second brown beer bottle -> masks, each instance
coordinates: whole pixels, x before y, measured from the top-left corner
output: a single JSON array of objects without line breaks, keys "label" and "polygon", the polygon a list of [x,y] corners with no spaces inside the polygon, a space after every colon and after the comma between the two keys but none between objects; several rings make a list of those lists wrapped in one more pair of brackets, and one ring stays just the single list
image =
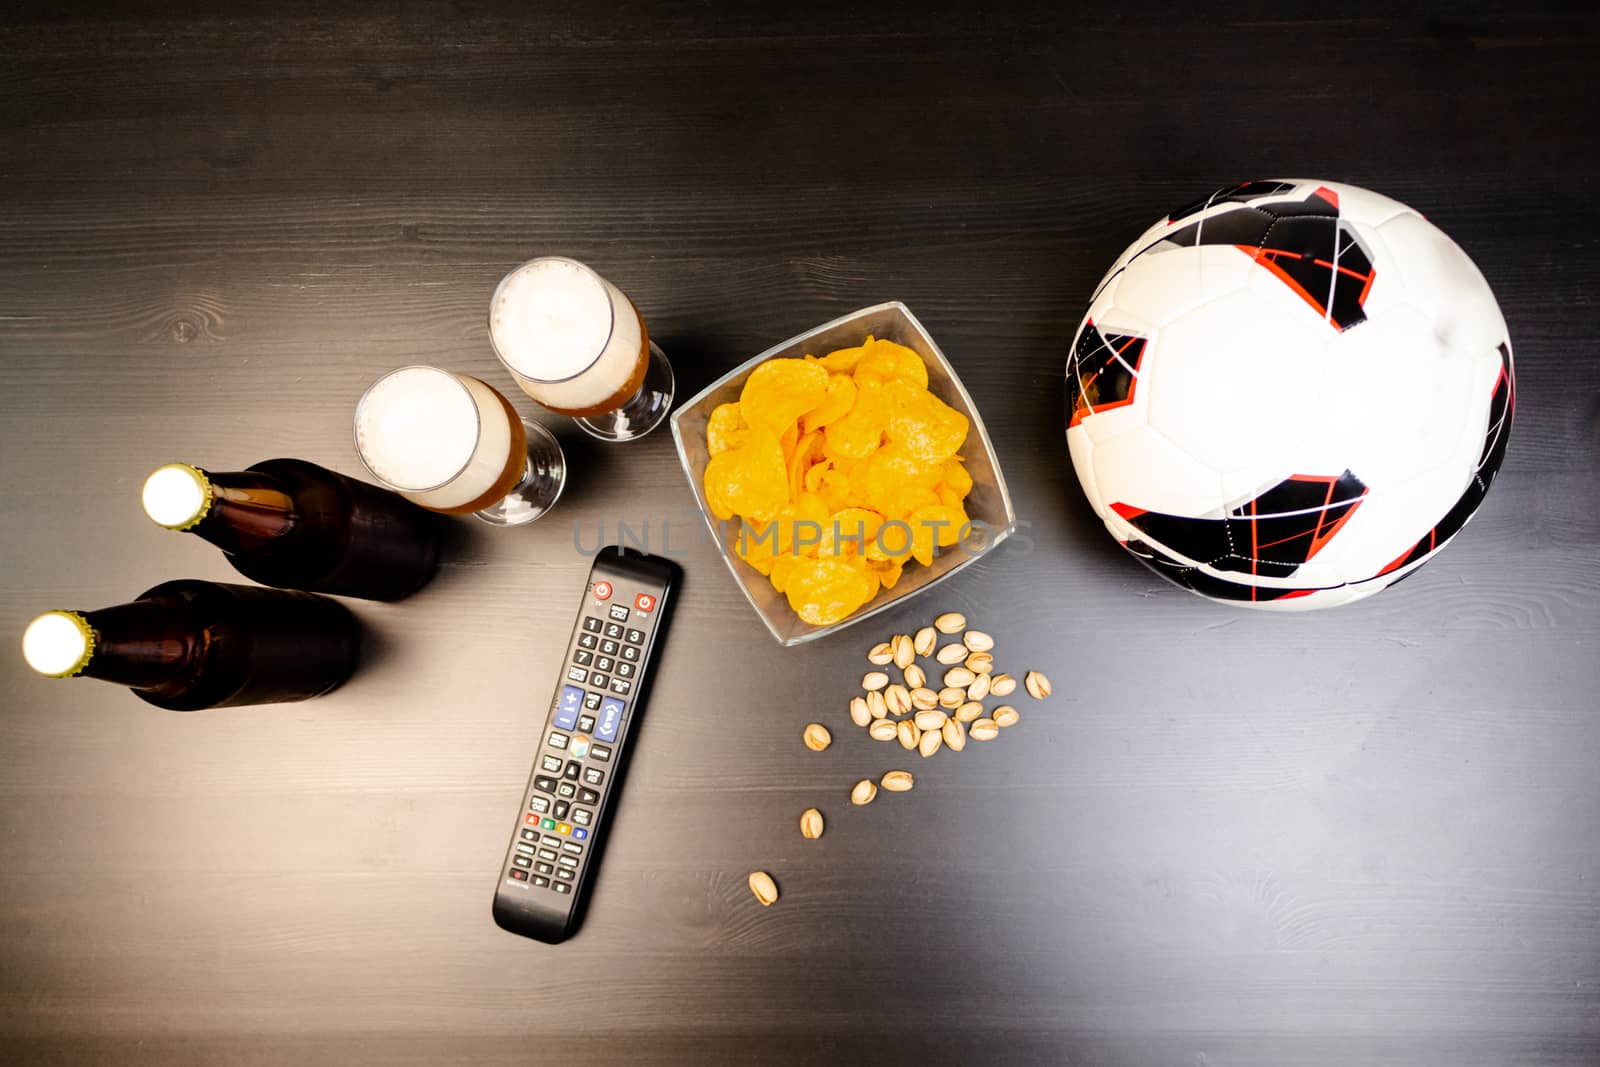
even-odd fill
[{"label": "second brown beer bottle", "polygon": [[223,550],[232,566],[245,576],[264,585],[379,600],[396,600],[412,594],[436,572],[443,520],[394,493],[299,459],[272,459],[239,472],[213,473],[185,464],[169,464],[154,471],[144,484],[143,503],[149,518],[166,528],[195,534]]}]

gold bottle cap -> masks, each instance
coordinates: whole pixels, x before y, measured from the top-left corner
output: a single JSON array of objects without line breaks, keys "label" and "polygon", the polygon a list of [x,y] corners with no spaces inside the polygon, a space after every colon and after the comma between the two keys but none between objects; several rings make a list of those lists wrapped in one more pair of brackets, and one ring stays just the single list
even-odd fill
[{"label": "gold bottle cap", "polygon": [[27,664],[39,673],[54,677],[70,677],[80,672],[92,658],[96,640],[94,631],[83,616],[75,612],[57,610],[40,615],[29,624],[23,636],[23,653]]},{"label": "gold bottle cap", "polygon": [[181,531],[189,529],[206,516],[213,502],[212,489],[205,471],[187,464],[173,463],[157,468],[145,481],[142,496],[144,509],[152,520],[165,528]]}]

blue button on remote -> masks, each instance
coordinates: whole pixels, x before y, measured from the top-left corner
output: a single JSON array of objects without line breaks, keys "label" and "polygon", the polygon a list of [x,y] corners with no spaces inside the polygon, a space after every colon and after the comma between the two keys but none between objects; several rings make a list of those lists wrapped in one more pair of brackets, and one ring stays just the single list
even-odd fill
[{"label": "blue button on remote", "polygon": [[609,742],[615,741],[625,705],[623,701],[613,697],[608,697],[602,701],[597,728],[594,735],[597,740]]},{"label": "blue button on remote", "polygon": [[575,727],[578,714],[582,706],[585,691],[578,686],[567,685],[562,687],[554,723],[558,728],[570,730]]}]

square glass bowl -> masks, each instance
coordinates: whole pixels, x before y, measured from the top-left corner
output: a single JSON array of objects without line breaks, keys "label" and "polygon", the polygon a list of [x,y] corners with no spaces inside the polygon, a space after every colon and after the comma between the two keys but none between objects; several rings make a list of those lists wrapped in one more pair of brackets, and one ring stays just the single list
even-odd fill
[{"label": "square glass bowl", "polygon": [[[900,604],[983,556],[1015,531],[1016,521],[1010,496],[983,421],[968,394],[934,340],[904,304],[894,301],[867,307],[831,321],[774,346],[730,371],[680,407],[671,417],[672,432],[686,477],[721,555],[735,581],[772,635],[784,646],[792,646],[828,635]],[[855,613],[830,626],[815,626],[800,620],[767,578],[745,563],[735,553],[740,521],[718,522],[707,504],[702,479],[709,459],[705,434],[711,411],[721,404],[738,400],[748,375],[758,365],[772,358],[797,358],[860,345],[869,334],[915,349],[927,365],[930,391],[969,419],[969,434],[960,452],[974,483],[965,505],[969,519],[988,527],[981,545],[970,550],[959,544],[943,549],[928,568],[909,560],[894,590],[880,590],[875,597]]]}]

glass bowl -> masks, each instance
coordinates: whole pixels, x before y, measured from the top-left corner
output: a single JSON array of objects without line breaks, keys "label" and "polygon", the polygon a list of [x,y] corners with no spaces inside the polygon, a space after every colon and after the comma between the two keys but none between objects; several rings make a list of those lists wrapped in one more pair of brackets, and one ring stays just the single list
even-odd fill
[{"label": "glass bowl", "polygon": [[[671,417],[671,429],[686,477],[723,560],[740,589],[774,638],[787,647],[818,639],[895,607],[978,559],[1013,533],[1017,524],[1011,499],[981,416],[938,345],[904,304],[892,301],[860,309],[784,341],[736,367],[681,406]],[[797,358],[860,345],[868,334],[913,348],[927,364],[930,391],[970,420],[968,437],[960,452],[974,484],[964,506],[976,529],[969,542],[943,549],[928,568],[909,560],[894,590],[880,589],[875,597],[852,615],[827,627],[802,622],[767,578],[741,560],[734,551],[740,522],[718,522],[708,506],[702,481],[709,458],[705,435],[710,414],[718,405],[738,400],[748,374],[758,365],[772,358]]]}]

